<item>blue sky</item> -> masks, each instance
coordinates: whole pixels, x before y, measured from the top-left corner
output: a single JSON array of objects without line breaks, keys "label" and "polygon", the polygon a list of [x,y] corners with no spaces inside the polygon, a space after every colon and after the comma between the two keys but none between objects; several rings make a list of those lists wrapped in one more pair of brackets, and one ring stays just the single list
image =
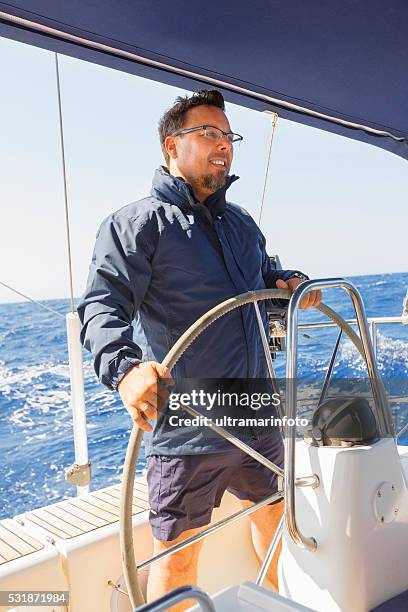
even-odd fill
[{"label": "blue sky", "polygon": [[[407,162],[380,149],[283,120],[278,119],[262,223],[270,254],[278,253],[285,267],[302,269],[313,277],[341,276],[407,271],[406,245],[408,176]],[[68,297],[68,283],[54,57],[52,53],[0,38],[0,69],[2,74],[0,164],[1,229],[0,254],[2,263],[0,279],[36,299]],[[110,212],[149,193],[153,170],[163,162],[157,135],[157,120],[183,91],[60,55],[60,64],[74,271],[74,292],[78,297],[84,288],[96,230],[103,218]],[[227,112],[232,128],[246,137],[235,156],[233,171],[241,177],[229,191],[229,199],[245,207],[257,218],[261,199],[270,134],[270,119],[267,115],[227,104]],[[17,301],[17,296],[0,286],[0,302]]]}]

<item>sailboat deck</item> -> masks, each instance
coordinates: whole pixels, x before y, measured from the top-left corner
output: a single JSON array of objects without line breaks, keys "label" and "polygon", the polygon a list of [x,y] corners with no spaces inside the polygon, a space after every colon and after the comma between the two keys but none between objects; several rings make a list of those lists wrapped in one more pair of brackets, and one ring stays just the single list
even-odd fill
[{"label": "sailboat deck", "polygon": [[0,522],[0,565],[13,560],[27,555],[42,549],[44,545],[28,534],[19,529],[18,526],[7,520]]},{"label": "sailboat deck", "polygon": [[[88,533],[102,527],[118,522],[120,514],[120,484],[106,488],[78,497],[70,498],[61,502],[38,509],[19,515],[13,521],[8,519],[0,522],[0,565],[45,548],[44,544],[37,540],[27,533],[30,527],[34,527],[36,535],[57,538],[65,540]],[[133,515],[140,514],[149,510],[147,483],[139,478],[134,484]],[[24,527],[23,531],[17,523]]]}]

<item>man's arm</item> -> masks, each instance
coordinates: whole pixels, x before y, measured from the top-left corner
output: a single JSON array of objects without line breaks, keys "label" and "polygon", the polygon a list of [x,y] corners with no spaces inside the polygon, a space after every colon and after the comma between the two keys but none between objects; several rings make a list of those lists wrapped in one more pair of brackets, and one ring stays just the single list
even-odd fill
[{"label": "man's arm", "polygon": [[112,389],[116,389],[119,382],[129,368],[141,362],[142,352],[139,346],[134,342],[132,321],[144,297],[151,278],[151,260],[154,250],[155,240],[151,230],[143,220],[131,219],[118,215],[111,215],[102,224],[98,232],[84,296],[78,306],[78,313],[82,324],[81,343],[94,355],[94,365],[97,376],[103,384]]},{"label": "man's arm", "polygon": [[132,322],[149,286],[152,272],[151,260],[157,243],[158,229],[153,219],[141,218],[139,219],[113,215],[104,221],[98,233],[91,263],[86,291],[77,309],[82,323],[81,340],[84,346],[93,353],[95,370],[101,382],[111,389],[117,389],[126,408],[137,425],[144,430],[151,431],[152,427],[147,419],[157,419],[157,409],[163,408],[169,396],[169,390],[160,383],[158,379],[166,379],[171,383],[170,371],[159,363],[153,362],[141,363],[142,352],[139,346],[134,342]]}]

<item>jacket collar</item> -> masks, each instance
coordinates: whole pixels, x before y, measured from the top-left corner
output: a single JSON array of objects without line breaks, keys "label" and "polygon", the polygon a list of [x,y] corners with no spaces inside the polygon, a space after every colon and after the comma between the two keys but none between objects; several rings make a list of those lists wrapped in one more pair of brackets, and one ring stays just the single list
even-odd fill
[{"label": "jacket collar", "polygon": [[183,208],[199,212],[210,213],[212,219],[218,216],[222,216],[225,212],[226,198],[226,192],[230,185],[238,179],[237,175],[228,176],[226,181],[223,187],[208,197],[203,203],[199,203],[194,196],[191,186],[180,177],[176,177],[172,175],[161,165],[155,172],[152,184],[151,195],[160,200],[171,203]]}]

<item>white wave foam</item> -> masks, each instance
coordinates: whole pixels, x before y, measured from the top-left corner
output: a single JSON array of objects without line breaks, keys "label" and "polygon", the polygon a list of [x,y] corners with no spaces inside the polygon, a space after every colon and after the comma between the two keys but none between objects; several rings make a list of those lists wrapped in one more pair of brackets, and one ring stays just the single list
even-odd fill
[{"label": "white wave foam", "polygon": [[378,367],[383,369],[387,368],[391,373],[394,372],[400,376],[406,376],[408,373],[408,343],[399,339],[395,340],[379,334],[378,339],[379,339],[377,351],[378,359]]},{"label": "white wave foam", "polygon": [[16,408],[13,412],[9,417],[9,421],[17,426],[29,427],[28,428],[35,426],[35,422],[33,418],[27,413],[29,412],[25,406],[21,408]]},{"label": "white wave foam", "polygon": [[25,442],[28,443],[29,443],[36,440],[46,440],[47,438],[47,434],[45,433],[39,433],[41,434],[37,434],[29,436],[30,435],[25,436]]},{"label": "white wave foam", "polygon": [[[378,333],[377,338],[377,365],[380,372],[389,376],[406,376],[408,373],[408,344],[406,341],[393,339]],[[366,366],[362,358],[350,340],[347,340],[342,347],[340,354],[340,367],[346,366],[354,373],[364,373],[366,370]]]},{"label": "white wave foam", "polygon": [[0,365],[0,390],[6,394],[11,392],[11,386],[17,385],[21,388],[29,385],[32,386],[32,381],[46,374],[49,374],[67,379],[69,379],[69,364],[40,364],[31,366],[27,366],[23,369],[15,373],[5,366],[4,363]]}]

